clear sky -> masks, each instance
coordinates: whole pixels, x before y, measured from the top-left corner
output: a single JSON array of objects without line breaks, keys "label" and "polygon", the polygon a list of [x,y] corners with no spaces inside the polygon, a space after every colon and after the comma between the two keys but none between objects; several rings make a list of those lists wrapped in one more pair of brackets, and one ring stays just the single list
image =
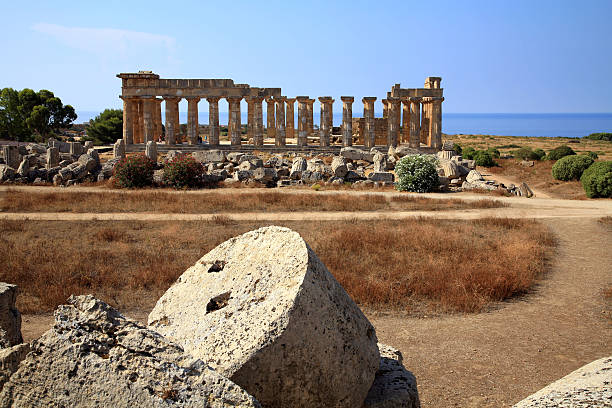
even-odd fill
[{"label": "clear sky", "polygon": [[[341,95],[384,97],[394,82],[406,87],[422,87],[426,76],[441,76],[445,94],[444,112],[465,113],[497,112],[520,113],[612,112],[612,0],[548,1],[544,0],[430,1],[307,1],[167,1],[7,1],[0,5],[2,45],[0,61],[0,87],[48,89],[81,112],[121,106],[118,73],[152,70],[165,78],[228,78],[257,87],[281,87],[284,95],[334,96],[338,101]],[[356,113],[362,109],[360,101],[353,106]]]}]

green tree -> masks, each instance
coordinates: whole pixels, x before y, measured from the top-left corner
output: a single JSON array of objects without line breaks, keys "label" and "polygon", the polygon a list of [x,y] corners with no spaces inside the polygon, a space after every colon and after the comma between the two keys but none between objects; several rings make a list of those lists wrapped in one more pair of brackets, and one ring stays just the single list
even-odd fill
[{"label": "green tree", "polygon": [[123,111],[119,109],[107,109],[90,121],[87,130],[86,140],[92,140],[96,145],[113,143],[118,139],[122,138],[123,126]]},{"label": "green tree", "polygon": [[25,122],[25,118],[22,113],[20,106],[21,105],[19,92],[11,88],[5,88],[0,91],[0,139],[5,139],[21,141],[25,141],[30,135],[30,133]]}]

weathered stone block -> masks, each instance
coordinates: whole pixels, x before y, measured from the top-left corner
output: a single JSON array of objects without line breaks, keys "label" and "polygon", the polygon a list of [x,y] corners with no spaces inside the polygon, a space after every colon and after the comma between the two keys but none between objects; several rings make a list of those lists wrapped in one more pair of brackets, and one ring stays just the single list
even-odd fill
[{"label": "weathered stone block", "polygon": [[173,286],[162,296],[149,316],[150,327],[182,345],[186,351],[203,360],[219,372],[243,387],[267,407],[360,407],[364,401],[380,363],[374,328],[348,295],[301,237],[290,229],[272,226],[256,230],[228,240],[211,251],[185,272]]},{"label": "weathered stone block", "polygon": [[21,315],[15,306],[18,290],[17,285],[0,282],[0,347],[8,347],[22,343],[23,341],[21,334]]},{"label": "weathered stone block", "polygon": [[123,139],[119,139],[114,143],[113,148],[113,157],[116,158],[124,158],[126,154],[125,151],[125,143]]},{"label": "weathered stone block", "polygon": [[14,372],[17,370],[20,363],[30,351],[30,343],[22,343],[6,348],[0,349],[0,390]]},{"label": "weathered stone block", "polygon": [[331,164],[331,170],[335,177],[344,178],[346,175],[348,171],[346,159],[342,156],[334,156],[334,157]]},{"label": "weathered stone block", "polygon": [[2,147],[5,164],[12,168],[12,169],[17,170],[22,160],[17,146],[7,145],[2,146]]},{"label": "weathered stone block", "polygon": [[157,163],[157,145],[155,141],[149,141],[146,143],[145,150],[145,155],[147,158],[155,163]]},{"label": "weathered stone block", "polygon": [[382,182],[393,183],[394,181],[394,177],[393,173],[385,172],[372,172],[368,174],[368,179],[374,182]]},{"label": "weathered stone block", "polygon": [[184,353],[182,348],[136,322],[128,319],[106,304],[90,296],[70,297],[68,305],[59,306],[55,313],[54,327],[32,344],[32,352],[28,354],[5,385],[0,396],[0,407],[58,407],[62,406],[109,407],[226,407],[260,407],[256,400],[235,384],[212,370],[200,361]]},{"label": "weathered stone block", "polygon": [[49,169],[55,167],[59,165],[59,149],[56,147],[49,147],[47,150],[46,165],[47,169]]},{"label": "weathered stone block", "polygon": [[226,156],[224,152],[220,150],[204,150],[202,151],[197,151],[192,153],[192,157],[197,161],[201,163],[222,163],[226,161]]}]

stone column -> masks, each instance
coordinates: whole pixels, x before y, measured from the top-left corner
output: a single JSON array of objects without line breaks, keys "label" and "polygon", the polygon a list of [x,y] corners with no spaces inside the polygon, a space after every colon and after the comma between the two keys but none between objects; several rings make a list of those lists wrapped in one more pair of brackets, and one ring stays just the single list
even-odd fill
[{"label": "stone column", "polygon": [[252,121],[252,134],[253,142],[255,146],[264,146],[263,129],[264,131],[263,122],[263,114],[262,105],[263,97],[248,97],[247,101],[249,108],[252,112],[248,113]]},{"label": "stone column", "polygon": [[314,131],[314,126],[313,105],[315,101],[315,99],[308,99],[307,102],[307,113],[308,125],[307,132],[308,136],[312,135]]},{"label": "stone column", "polygon": [[219,146],[219,137],[220,133],[219,124],[219,107],[218,103],[221,98],[217,96],[212,97],[207,97],[206,99],[209,104],[209,127],[208,144],[212,146]]},{"label": "stone column", "polygon": [[286,97],[282,96],[276,98],[276,133],[275,146],[286,146],[285,118],[286,114],[285,109],[285,103]]},{"label": "stone column", "polygon": [[389,110],[388,99],[382,99],[381,102],[383,106],[383,118],[388,118],[389,114]]},{"label": "stone column", "polygon": [[247,103],[247,141],[254,141],[251,143],[255,144],[254,135],[254,118],[255,118],[253,102],[251,96],[245,96],[245,100]]},{"label": "stone column", "polygon": [[241,146],[241,118],[240,101],[242,100],[242,96],[226,96],[229,106],[228,131],[229,129],[230,142],[232,146]]},{"label": "stone column", "polygon": [[141,98],[134,101],[134,106],[136,113],[135,117],[133,119],[133,143],[142,143],[144,131],[143,129],[144,125],[143,120],[143,110],[144,104]]},{"label": "stone column", "polygon": [[295,138],[295,126],[294,105],[297,98],[286,98],[286,139],[291,139]]},{"label": "stone column", "polygon": [[190,145],[194,145],[198,143],[199,129],[198,104],[201,98],[197,97],[187,97],[188,105],[188,115],[187,132],[188,142]]},{"label": "stone column", "polygon": [[272,97],[268,97],[264,100],[267,102],[267,130],[266,134],[267,138],[271,138],[276,140],[276,133],[275,110],[275,105],[276,105],[275,101]]},{"label": "stone column", "polygon": [[144,134],[144,142],[152,141],[154,138],[154,132],[155,128],[154,121],[154,107],[155,103],[154,98],[150,97],[146,97],[143,102],[143,112]]},{"label": "stone column", "polygon": [[173,97],[169,97],[164,99],[165,103],[165,141],[167,145],[175,145],[177,138],[179,130],[180,132],[179,113],[179,104],[180,98]]},{"label": "stone column", "polygon": [[441,123],[441,103],[444,98],[438,97],[432,97],[430,104],[430,142],[429,146],[438,150],[441,150],[442,146]]},{"label": "stone column", "polygon": [[420,146],[420,112],[421,108],[420,106],[421,98],[415,97],[409,97],[410,107],[410,116],[409,143],[409,147],[418,149]]},{"label": "stone column", "polygon": [[60,161],[59,148],[57,147],[49,147],[47,150],[46,164],[46,168],[47,170],[58,166]]},{"label": "stone column", "polygon": [[319,97],[319,99],[321,106],[320,126],[319,133],[320,146],[322,147],[329,146],[330,144],[331,129],[329,125],[329,117],[331,109],[331,105],[334,100],[329,96],[324,97]]},{"label": "stone column", "polygon": [[387,119],[388,127],[387,141],[387,145],[395,147],[398,145],[399,135],[399,120],[401,106],[401,102],[399,98],[390,97],[388,100],[388,115]]},{"label": "stone column", "polygon": [[305,146],[308,144],[307,141],[308,132],[307,101],[309,100],[308,96],[297,96],[298,108],[298,131],[297,146]]},{"label": "stone column", "polygon": [[421,104],[422,107],[421,122],[420,143],[422,143],[428,146],[430,145],[430,131],[429,127],[430,123],[430,97],[423,97]]},{"label": "stone column", "polygon": [[352,146],[352,104],[354,101],[354,97],[350,96],[342,96],[341,99],[343,103],[343,111],[342,134],[342,142],[344,147],[348,146]]},{"label": "stone column", "polygon": [[133,143],[133,130],[134,126],[133,121],[133,102],[131,98],[120,97],[123,101],[123,138],[126,145]]},{"label": "stone column", "polygon": [[402,120],[400,140],[400,144],[408,143],[410,136],[410,103],[409,98],[401,98],[402,110]]},{"label": "stone column", "polygon": [[154,138],[155,142],[161,141],[163,130],[162,124],[161,105],[163,99],[155,98],[154,101],[154,115],[153,113],[154,121],[154,130],[155,136]]},{"label": "stone column", "polygon": [[364,121],[364,146],[370,148],[375,146],[375,137],[374,114],[374,103],[377,98],[375,97],[364,97],[362,101],[364,105],[364,115],[363,113]]}]

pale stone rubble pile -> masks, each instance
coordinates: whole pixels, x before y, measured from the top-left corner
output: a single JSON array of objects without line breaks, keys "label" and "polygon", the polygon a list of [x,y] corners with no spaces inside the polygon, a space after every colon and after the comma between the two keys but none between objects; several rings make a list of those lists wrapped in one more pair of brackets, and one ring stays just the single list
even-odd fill
[{"label": "pale stone rubble pile", "polygon": [[[401,352],[378,343],[373,326],[300,235],[287,228],[271,226],[252,231],[222,243],[189,268],[159,300],[149,316],[149,327],[128,319],[105,303],[91,296],[73,296],[56,310],[54,327],[30,344],[21,344],[21,338],[13,338],[0,353],[1,378],[0,407],[94,406],[261,407],[420,407],[415,377],[404,368]],[[7,284],[9,290],[0,300],[8,304],[3,313],[14,309],[15,287]],[[16,318],[0,322],[5,333],[19,332]]]}]

